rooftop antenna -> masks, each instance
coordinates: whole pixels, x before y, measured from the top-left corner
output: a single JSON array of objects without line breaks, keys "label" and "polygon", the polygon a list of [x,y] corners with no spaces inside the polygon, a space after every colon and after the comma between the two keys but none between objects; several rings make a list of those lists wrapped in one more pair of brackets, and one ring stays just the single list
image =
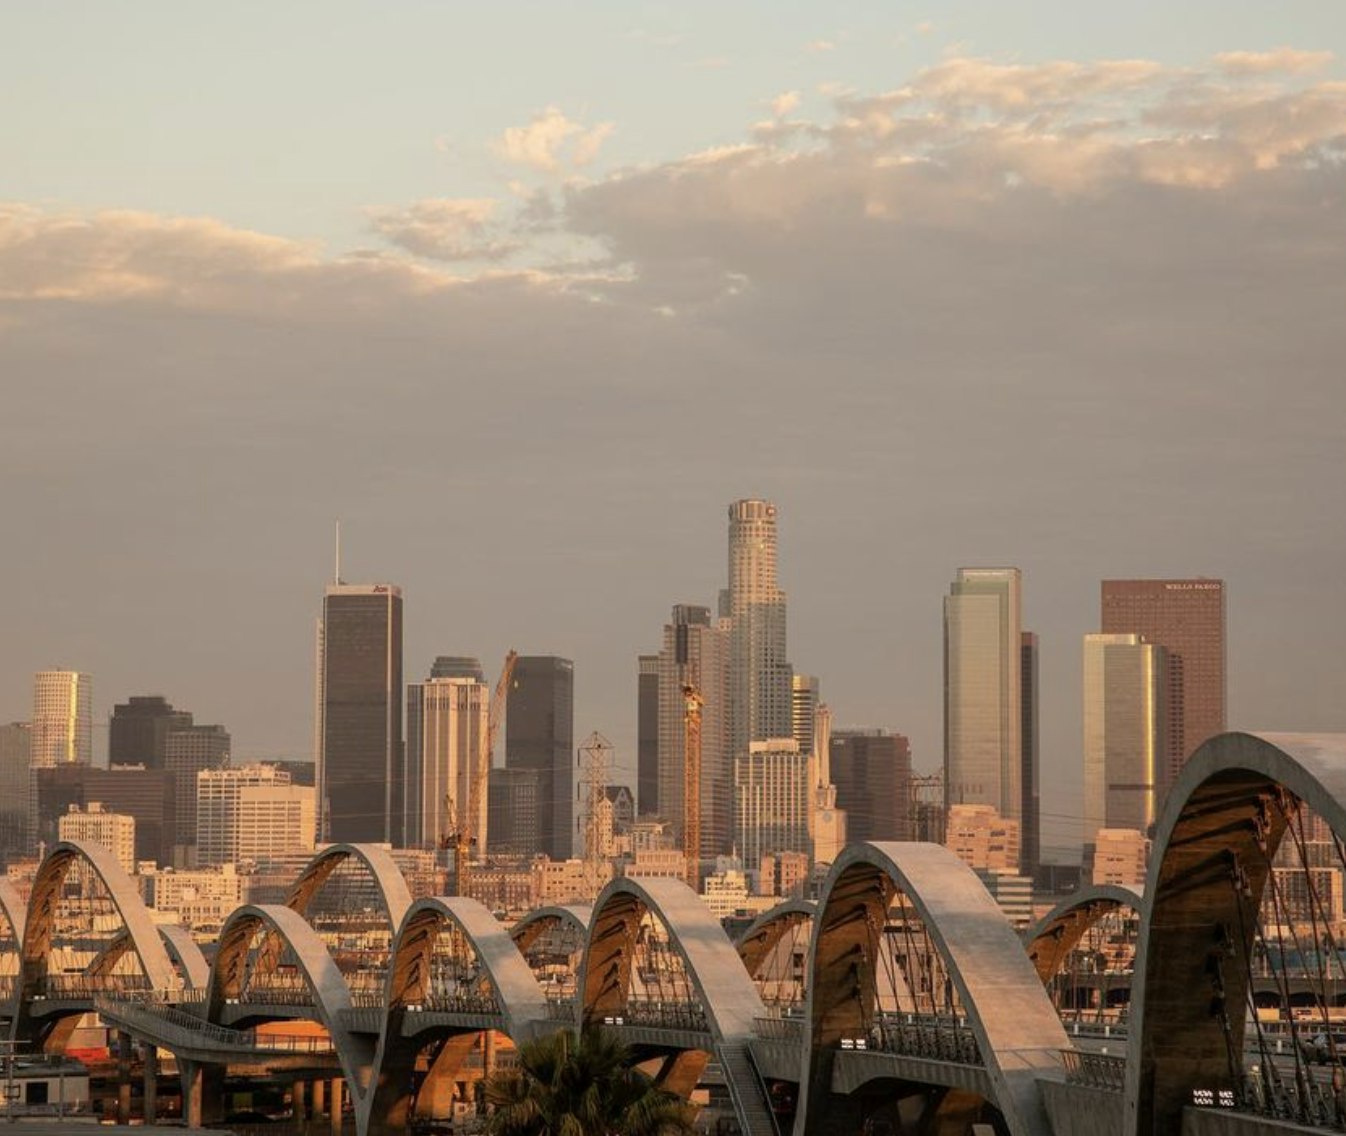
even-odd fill
[{"label": "rooftop antenna", "polygon": [[334,576],[334,584],[338,586],[342,584],[341,571],[341,546],[340,519],[335,520],[335,553]]}]

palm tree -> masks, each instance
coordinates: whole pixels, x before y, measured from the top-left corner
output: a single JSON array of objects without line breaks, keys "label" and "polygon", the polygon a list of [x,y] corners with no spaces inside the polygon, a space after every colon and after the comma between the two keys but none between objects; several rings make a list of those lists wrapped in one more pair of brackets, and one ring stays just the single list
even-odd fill
[{"label": "palm tree", "polygon": [[486,1128],[492,1136],[694,1136],[695,1108],[677,1096],[658,1088],[649,1077],[633,1067],[629,1049],[609,1032],[588,1027],[577,1041],[566,1031],[525,1043],[519,1050],[520,1070],[490,1078],[485,1087],[486,1100],[491,1109]]}]

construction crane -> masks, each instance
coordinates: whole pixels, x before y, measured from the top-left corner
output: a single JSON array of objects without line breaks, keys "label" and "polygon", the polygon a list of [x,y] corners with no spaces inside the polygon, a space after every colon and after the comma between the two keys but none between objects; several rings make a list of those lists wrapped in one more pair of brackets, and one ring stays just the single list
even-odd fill
[{"label": "construction crane", "polygon": [[691,682],[684,682],[682,689],[684,700],[684,768],[682,837],[686,861],[685,879],[693,891],[700,892],[701,804],[701,768],[702,764],[701,727],[703,699],[699,689]]},{"label": "construction crane", "polygon": [[453,785],[445,800],[446,830],[439,843],[440,850],[454,850],[455,879],[450,894],[469,895],[470,853],[478,843],[477,828],[481,806],[487,788],[490,770],[492,766],[494,741],[502,719],[509,688],[518,655],[511,649],[507,654],[489,705],[485,734],[477,756],[477,765],[466,776],[468,800],[463,808],[455,801],[454,790],[458,785]]}]

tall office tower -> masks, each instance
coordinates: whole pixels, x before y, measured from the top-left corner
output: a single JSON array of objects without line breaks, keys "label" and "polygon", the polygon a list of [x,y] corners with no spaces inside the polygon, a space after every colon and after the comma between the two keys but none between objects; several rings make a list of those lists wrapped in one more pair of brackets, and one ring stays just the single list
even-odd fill
[{"label": "tall office tower", "polygon": [[1029,876],[1035,875],[1041,856],[1039,703],[1039,665],[1038,636],[1031,632],[1022,632],[1020,644],[1021,706],[1021,767],[1022,819],[1021,832],[1022,846],[1020,871]]},{"label": "tall office tower", "polygon": [[1168,650],[1168,732],[1164,764],[1165,785],[1172,782],[1190,754],[1206,740],[1226,730],[1226,594],[1223,580],[1195,578],[1191,579],[1156,579],[1104,580],[1101,586],[1101,632],[1110,634],[1133,633]]},{"label": "tall office tower", "polygon": [[293,785],[288,773],[266,764],[251,764],[240,767],[205,770],[198,774],[195,784],[198,822],[198,860],[203,865],[237,864],[242,861],[262,863],[293,852],[311,853],[315,843],[316,811],[314,787]]},{"label": "tall office tower", "polygon": [[664,626],[661,651],[658,656],[658,785],[659,815],[670,821],[679,848],[682,844],[685,756],[685,711],[684,684],[695,685],[701,697],[701,826],[700,857],[705,861],[728,852],[732,844],[733,813],[731,756],[727,740],[730,637],[723,620],[712,621],[709,608],[688,604],[674,605],[669,623]]},{"label": "tall office tower", "polygon": [[34,704],[30,739],[30,762],[32,768],[45,768],[66,764],[92,764],[92,733],[91,680],[89,674],[65,670],[46,670],[35,675]]},{"label": "tall office tower", "polygon": [[404,844],[404,769],[402,737],[402,643],[403,603],[401,588],[389,584],[353,585],[334,583],[325,588],[320,642],[317,744],[317,794],[321,838],[335,842]]},{"label": "tall office tower", "polygon": [[729,507],[729,585],[726,606],[730,620],[730,751],[736,756],[746,752],[749,742],[792,736],[792,669],[786,657],[786,596],[777,585],[777,557],[776,506],[763,500],[746,499],[735,502]]},{"label": "tall office tower", "polygon": [[644,816],[658,813],[659,755],[659,655],[639,655],[638,660],[637,701],[637,800],[639,812]]},{"label": "tall office tower", "polygon": [[555,656],[520,656],[516,662],[506,705],[506,769],[532,771],[537,775],[536,792],[539,821],[538,844],[527,852],[543,852],[555,860],[569,859],[575,852],[574,823],[577,785],[573,730],[573,661]]},{"label": "tall office tower", "polygon": [[814,749],[814,734],[817,712],[820,705],[820,685],[817,676],[801,674],[792,674],[791,682],[792,696],[791,723],[792,727],[791,734],[796,740],[802,752],[809,753]]},{"label": "tall office tower", "polygon": [[1084,840],[1087,863],[1099,829],[1132,829],[1144,833],[1154,824],[1163,780],[1167,738],[1166,705],[1168,679],[1166,649],[1135,634],[1087,634],[1083,641]]},{"label": "tall office tower", "polygon": [[26,721],[0,725],[0,858],[7,859],[25,854],[29,847],[29,818],[28,809],[31,729]]},{"label": "tall office tower", "polygon": [[846,812],[848,842],[915,840],[911,815],[913,796],[910,742],[905,736],[880,729],[841,729],[833,732],[831,742],[831,777],[837,789],[837,805]]},{"label": "tall office tower", "polygon": [[131,696],[127,702],[115,705],[109,723],[109,766],[143,764],[147,768],[164,768],[166,736],[169,730],[192,725],[192,714],[176,710],[162,695]]},{"label": "tall office tower", "polygon": [[749,743],[748,750],[735,757],[736,842],[739,854],[745,864],[757,865],[763,857],[786,852],[809,853],[809,756],[800,752],[793,738],[787,737]]},{"label": "tall office tower", "polygon": [[1020,610],[1021,574],[1017,568],[960,569],[944,602],[945,675],[944,722],[946,805],[988,805],[1006,820],[1014,820],[1016,836],[1023,816],[1023,761]]},{"label": "tall office tower", "polygon": [[[457,824],[470,822],[478,858],[485,854],[488,834],[488,756],[485,749],[491,691],[482,678],[461,674],[455,677],[430,677],[426,682],[407,686],[407,846],[436,849]],[[482,776],[474,791],[473,782],[479,772]],[[468,815],[475,794],[475,813]]]},{"label": "tall office tower", "polygon": [[196,837],[196,799],[195,788],[197,776],[201,771],[217,769],[227,764],[231,754],[231,736],[222,725],[194,725],[168,730],[164,745],[164,770],[173,776],[176,796],[175,819],[175,838],[180,851],[173,856],[177,866],[191,866]]}]

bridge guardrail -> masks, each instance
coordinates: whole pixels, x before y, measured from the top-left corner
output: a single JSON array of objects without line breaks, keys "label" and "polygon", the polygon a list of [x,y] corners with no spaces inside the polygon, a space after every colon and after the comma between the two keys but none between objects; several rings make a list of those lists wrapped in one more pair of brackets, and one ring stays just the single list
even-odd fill
[{"label": "bridge guardrail", "polygon": [[1061,1051],[1067,1082],[1107,1091],[1124,1092],[1127,1060],[1125,1056],[1070,1049]]},{"label": "bridge guardrail", "polygon": [[886,1052],[976,1066],[984,1064],[974,1032],[965,1019],[882,1013],[870,1032],[869,1042],[873,1048]]},{"label": "bridge guardrail", "polygon": [[299,1053],[332,1053],[333,1047],[330,1038],[318,1035],[260,1034],[255,1030],[239,1031],[204,1021],[200,1016],[167,1004],[136,1001],[122,1001],[102,996],[93,1001],[95,1011],[106,1018],[126,1023],[152,1036],[163,1037],[163,1026],[180,1031],[193,1039],[199,1039],[224,1048],[254,1051],[259,1049]]}]

